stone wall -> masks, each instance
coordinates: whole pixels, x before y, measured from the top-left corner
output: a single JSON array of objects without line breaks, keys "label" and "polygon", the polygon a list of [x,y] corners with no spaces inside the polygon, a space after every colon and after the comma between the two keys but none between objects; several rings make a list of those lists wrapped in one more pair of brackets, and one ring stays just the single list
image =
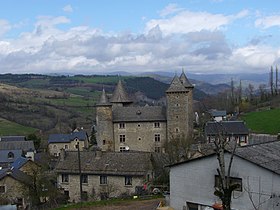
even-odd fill
[{"label": "stone wall", "polygon": [[80,151],[83,151],[83,149],[88,147],[88,141],[80,141],[77,139],[74,140],[70,142],[60,143],[50,143],[48,146],[50,156],[51,155],[56,156],[60,156],[61,150],[61,149],[65,149],[67,151],[77,151],[77,150],[76,146],[78,142],[79,144]]}]

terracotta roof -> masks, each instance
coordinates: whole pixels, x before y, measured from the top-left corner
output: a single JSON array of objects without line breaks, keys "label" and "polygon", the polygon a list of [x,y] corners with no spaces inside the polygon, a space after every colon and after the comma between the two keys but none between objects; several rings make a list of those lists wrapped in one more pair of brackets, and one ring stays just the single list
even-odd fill
[{"label": "terracotta roof", "polygon": [[77,138],[78,139],[81,141],[85,141],[87,138],[87,133],[84,131],[79,131],[77,132],[73,132],[69,134],[50,134],[49,136],[48,143],[65,143],[70,142]]},{"label": "terracotta roof", "polygon": [[113,112],[113,121],[116,122],[139,122],[158,121],[166,121],[166,111],[164,107],[160,106],[141,106],[137,107],[116,107],[114,111]]},{"label": "terracotta roof", "polygon": [[[98,157],[96,152],[92,151],[80,151],[82,173],[90,174],[123,175],[130,175],[141,176],[145,175],[147,171],[152,169],[151,154],[152,153],[144,152],[104,152]],[[57,165],[55,171],[61,173],[78,173],[78,152],[74,151],[66,151],[64,160],[60,160]]]},{"label": "terracotta roof", "polygon": [[122,82],[121,81],[120,79],[116,87],[112,97],[110,101],[112,103],[131,103],[132,101],[128,96],[128,95],[124,87]]},{"label": "terracotta roof", "polygon": [[225,121],[217,122],[209,121],[211,122],[207,122],[205,126],[205,134],[208,135],[216,135],[220,134],[231,135],[247,135],[249,134],[249,130],[248,129],[243,121]]},{"label": "terracotta roof", "polygon": [[184,86],[182,82],[177,75],[175,75],[169,87],[166,92],[168,93],[169,92],[184,92],[188,91],[185,86]]}]

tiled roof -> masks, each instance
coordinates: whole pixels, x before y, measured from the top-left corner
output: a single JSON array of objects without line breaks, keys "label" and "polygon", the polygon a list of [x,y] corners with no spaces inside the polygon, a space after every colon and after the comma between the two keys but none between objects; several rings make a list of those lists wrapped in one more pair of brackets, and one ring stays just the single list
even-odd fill
[{"label": "tiled roof", "polygon": [[128,95],[120,79],[116,87],[112,97],[110,101],[112,103],[131,103],[132,101],[128,96]]},{"label": "tiled roof", "polygon": [[11,167],[13,167],[19,169],[29,161],[31,161],[27,158],[23,157],[20,157],[16,159],[11,165]]},{"label": "tiled roof", "polygon": [[116,122],[130,122],[159,121],[166,121],[166,112],[164,107],[158,106],[146,106],[140,107],[116,107],[114,111],[113,112],[113,121]]},{"label": "tiled roof", "polygon": [[84,131],[81,131],[77,132],[73,132],[69,134],[50,134],[49,136],[48,143],[66,143],[70,142],[75,139],[77,138],[78,139],[81,141],[85,141],[87,138],[87,133]]},{"label": "tiled roof", "polygon": [[98,102],[97,106],[108,105],[112,105],[110,104],[108,99],[104,88],[103,88],[99,103]]},{"label": "tiled roof", "polygon": [[15,179],[16,180],[21,182],[25,184],[30,184],[32,180],[31,181],[31,177],[27,175],[23,172],[16,168],[7,168],[9,169],[4,169],[0,170],[0,180],[7,176],[9,176]]},{"label": "tiled roof", "polygon": [[[22,150],[18,149],[19,150],[1,150],[0,153],[0,163],[10,163],[14,162],[17,158],[21,157],[22,153]],[[8,158],[8,154],[11,152],[12,154],[13,152],[14,158]]]},{"label": "tiled roof", "polygon": [[[261,143],[263,144],[250,145],[239,147],[236,148],[235,155],[241,158],[251,162],[261,167],[280,175],[280,141],[273,141],[275,142]],[[204,156],[181,162],[170,165],[170,167],[179,165],[194,161],[216,155],[216,153],[212,150],[211,152]],[[229,152],[231,150],[229,150],[225,152]]]},{"label": "tiled roof", "polygon": [[26,140],[25,136],[1,136],[0,139],[0,141],[25,141]]},{"label": "tiled roof", "polygon": [[[97,153],[93,151],[81,151],[80,153],[81,161],[81,165],[82,173],[93,174],[119,175],[132,175],[141,176],[145,175],[147,171],[152,169],[151,153],[143,152],[103,152],[100,157],[96,156]],[[55,170],[60,173],[78,173],[78,152],[73,151],[67,151],[64,160],[60,160],[57,165]]]},{"label": "tiled roof", "polygon": [[249,134],[249,130],[248,129],[243,121],[225,121],[217,122],[209,121],[211,122],[207,122],[205,126],[205,134],[208,135],[216,135],[220,134],[229,135],[247,135]]},{"label": "tiled roof", "polygon": [[226,111],[224,110],[210,110],[210,114],[214,117],[221,117],[226,116]]},{"label": "tiled roof", "polygon": [[0,150],[23,150],[24,152],[31,151],[35,151],[35,149],[33,141],[3,141],[5,142],[1,141],[0,142]]},{"label": "tiled roof", "polygon": [[251,145],[237,148],[236,153],[236,155],[240,157],[256,164],[262,167],[272,171],[278,174],[280,174],[280,141],[273,141],[275,142],[263,143],[264,144]]},{"label": "tiled roof", "polygon": [[179,78],[183,85],[187,88],[193,88],[193,86],[187,78],[184,72],[185,71],[183,71],[180,77],[181,78]]}]

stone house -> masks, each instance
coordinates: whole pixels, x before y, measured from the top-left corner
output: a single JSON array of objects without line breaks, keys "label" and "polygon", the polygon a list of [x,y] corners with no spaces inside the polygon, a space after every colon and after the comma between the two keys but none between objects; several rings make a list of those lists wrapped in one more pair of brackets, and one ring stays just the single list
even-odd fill
[{"label": "stone house", "polygon": [[[280,156],[279,152],[280,148],[280,141],[240,147],[237,147],[231,170],[231,177],[232,182],[240,184],[240,188],[236,189],[233,193],[232,198],[232,209],[244,210],[263,209],[279,209],[280,201]],[[198,210],[211,209],[212,206],[221,202],[214,194],[215,188],[218,184],[217,173],[218,163],[216,154],[211,154],[206,156],[178,163],[170,166],[170,205],[177,210],[187,209]],[[231,153],[225,153],[225,162],[227,167]]]},{"label": "stone house", "polygon": [[28,187],[32,181],[28,175],[16,168],[12,167],[13,168],[4,169],[0,170],[0,196],[3,201],[8,203],[11,204],[16,204],[25,207],[28,196],[25,191],[26,187]]},{"label": "stone house", "polygon": [[80,151],[81,151],[88,148],[89,144],[88,136],[85,130],[78,131],[76,130],[69,134],[50,134],[48,140],[48,146],[49,154],[53,156],[60,156],[60,152],[62,148],[63,149],[67,151],[77,151],[79,146]]},{"label": "stone house", "polygon": [[213,109],[209,111],[210,115],[212,116],[213,120],[219,122],[227,119],[227,115],[226,110],[219,110]]},{"label": "stone house", "polygon": [[135,106],[129,97],[121,81],[117,85],[112,97],[109,99],[106,94],[104,88],[99,103],[96,104],[96,111],[97,143],[100,148],[104,151],[119,151],[123,152],[129,150],[135,151],[158,152],[164,152],[165,147],[167,142],[179,136],[192,136],[193,128],[193,87],[187,78],[183,71],[180,77],[175,75],[169,87],[166,91],[166,102],[167,106]]},{"label": "stone house", "polygon": [[241,146],[248,145],[249,143],[249,131],[244,122],[242,121],[222,121],[218,122],[212,121],[208,121],[205,125],[204,129],[206,140],[208,143],[214,142],[215,138],[219,137],[219,135],[222,135],[228,139],[228,141],[237,141],[237,144]]},{"label": "stone house", "polygon": [[75,202],[80,201],[81,194],[79,188],[82,192],[83,199],[102,199],[110,197],[117,197],[123,195],[130,195],[142,190],[145,182],[146,183],[150,181],[157,175],[154,165],[157,160],[163,160],[163,158],[153,158],[153,155],[158,155],[145,152],[117,152],[85,151],[80,152],[81,172],[79,170],[79,152],[74,152],[62,151],[60,159],[55,169],[57,176],[57,184],[60,189],[64,191],[65,195],[69,196],[69,200]]}]

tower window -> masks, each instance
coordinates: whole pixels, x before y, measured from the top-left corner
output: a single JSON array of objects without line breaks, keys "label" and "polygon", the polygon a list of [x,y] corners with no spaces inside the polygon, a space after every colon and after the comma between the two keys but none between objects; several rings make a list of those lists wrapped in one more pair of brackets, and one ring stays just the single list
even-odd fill
[{"label": "tower window", "polygon": [[177,134],[179,132],[179,128],[176,128],[175,131]]},{"label": "tower window", "polygon": [[154,124],[154,128],[160,128],[160,123],[159,122],[155,122]]},{"label": "tower window", "polygon": [[160,134],[155,134],[155,142],[160,142]]},{"label": "tower window", "polygon": [[103,145],[107,144],[106,143],[106,140],[103,140]]},{"label": "tower window", "polygon": [[119,123],[119,129],[125,129],[125,123]]},{"label": "tower window", "polygon": [[125,135],[123,134],[122,133],[119,137],[120,141],[120,143],[124,143],[125,141]]},{"label": "tower window", "polygon": [[160,153],[160,147],[155,147],[155,151],[156,153]]},{"label": "tower window", "polygon": [[125,146],[121,146],[120,148],[120,152],[126,152],[126,150]]}]

